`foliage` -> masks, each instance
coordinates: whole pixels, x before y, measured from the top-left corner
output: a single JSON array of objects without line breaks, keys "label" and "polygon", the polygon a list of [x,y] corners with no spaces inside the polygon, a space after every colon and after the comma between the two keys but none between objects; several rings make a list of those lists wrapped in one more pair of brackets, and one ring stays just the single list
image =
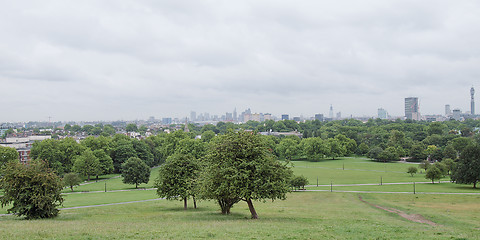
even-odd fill
[{"label": "foliage", "polygon": [[397,149],[394,147],[387,147],[386,149],[381,152],[378,156],[379,161],[380,160],[387,161],[398,161],[399,159],[399,155]]},{"label": "foliage", "polygon": [[159,197],[163,197],[169,200],[184,200],[184,208],[187,209],[187,199],[192,196],[195,202],[197,178],[200,168],[200,162],[191,155],[176,153],[168,158],[166,162],[159,167],[159,174],[154,185],[157,189],[157,193]]},{"label": "foliage", "polygon": [[5,164],[8,162],[18,161],[19,155],[15,148],[6,147],[0,146],[0,168]]},{"label": "foliage", "polygon": [[409,173],[413,178],[414,174],[416,174],[418,170],[416,167],[412,166],[411,166],[407,169],[407,173]]},{"label": "foliage", "polygon": [[102,173],[102,170],[99,159],[96,157],[90,149],[86,149],[81,155],[76,157],[75,159],[73,168],[74,172],[78,173],[83,176],[87,177],[88,180],[90,180],[90,176],[96,176]]},{"label": "foliage", "polygon": [[480,179],[480,145],[474,144],[470,144],[472,145],[467,146],[461,154],[459,159],[451,175],[451,179],[456,183],[463,184],[473,184],[473,187],[476,188],[476,184]]},{"label": "foliage", "polygon": [[441,170],[435,165],[433,165],[426,170],[425,178],[428,179],[432,180],[432,185],[434,182],[434,180],[438,180],[442,178],[443,175]]},{"label": "foliage", "polygon": [[323,159],[325,155],[329,154],[329,151],[326,145],[322,139],[318,137],[313,137],[315,138],[310,138],[302,139],[301,144],[302,149],[304,154],[309,160],[314,161],[321,159]]},{"label": "foliage", "polygon": [[70,187],[70,188],[73,193],[73,187],[80,184],[81,183],[81,179],[77,173],[73,173],[74,172],[70,173],[66,173],[63,178],[64,187],[65,186]]},{"label": "foliage", "polygon": [[59,178],[54,172],[44,161],[32,161],[27,165],[16,162],[7,163],[2,171],[3,176],[0,180],[0,185],[4,190],[4,195],[0,198],[1,206],[4,207],[10,204],[14,205],[7,211],[20,216],[24,216],[28,219],[45,218],[49,218],[57,216],[59,211],[57,207],[63,203],[63,197],[61,196],[62,184]]},{"label": "foliage", "polygon": [[425,170],[425,171],[429,169],[427,168],[429,168],[431,164],[430,161],[426,160],[425,160],[421,162],[418,167]]},{"label": "foliage", "polygon": [[240,200],[246,201],[248,205],[253,219],[258,217],[253,205],[252,200],[279,199],[286,199],[286,194],[289,190],[289,181],[291,174],[291,170],[276,160],[269,149],[265,144],[262,137],[252,132],[239,131],[241,132],[229,132],[214,139],[211,149],[205,159],[206,165],[201,176],[201,194],[203,198],[212,199],[217,200],[222,210],[222,214],[229,214],[232,206]]},{"label": "foliage", "polygon": [[280,158],[290,160],[294,157],[299,154],[299,149],[298,142],[291,138],[283,138],[280,142],[276,147],[276,152]]},{"label": "foliage", "polygon": [[135,184],[135,188],[138,188],[138,184],[144,183],[148,183],[150,175],[150,169],[140,158],[136,157],[131,157],[124,163],[123,163],[121,168],[122,170],[121,176],[123,177],[123,183],[130,184]]},{"label": "foliage", "polygon": [[302,175],[301,176],[297,176],[293,177],[290,181],[291,186],[295,188],[296,189],[304,189],[305,185],[308,185],[309,182],[307,178]]}]

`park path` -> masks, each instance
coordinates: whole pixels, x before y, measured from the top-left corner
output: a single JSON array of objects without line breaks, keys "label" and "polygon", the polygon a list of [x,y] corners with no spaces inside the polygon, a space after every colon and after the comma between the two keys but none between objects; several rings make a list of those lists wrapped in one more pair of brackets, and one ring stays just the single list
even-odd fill
[{"label": "park path", "polygon": [[373,207],[392,213],[394,213],[410,221],[411,221],[419,223],[424,223],[432,226],[436,226],[438,225],[434,222],[427,219],[421,215],[419,214],[409,214],[403,211],[394,208],[390,208],[371,203],[367,201],[365,201],[359,194],[358,196],[359,200]]},{"label": "park path", "polygon": [[[334,185],[329,184],[325,185],[326,184],[320,185],[319,184],[318,187],[326,187],[332,186],[335,187],[335,186],[339,187],[346,186],[367,186],[386,185],[404,185],[413,184],[413,182],[400,182],[398,183],[374,183],[356,184],[332,184]],[[426,182],[415,182],[415,184],[428,184],[432,182],[430,181]],[[318,185],[307,185],[304,187],[317,187],[317,186]],[[440,183],[448,183],[451,181],[440,181]]]}]

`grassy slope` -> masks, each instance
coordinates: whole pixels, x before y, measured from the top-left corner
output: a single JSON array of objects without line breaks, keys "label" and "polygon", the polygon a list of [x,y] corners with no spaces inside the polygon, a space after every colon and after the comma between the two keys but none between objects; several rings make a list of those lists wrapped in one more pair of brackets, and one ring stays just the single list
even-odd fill
[{"label": "grassy slope", "polygon": [[[389,239],[431,239],[476,238],[480,224],[478,217],[480,212],[477,197],[463,197],[460,203],[457,198],[434,195],[434,201],[421,196],[412,200],[410,195],[406,196],[366,194],[361,195],[369,201],[399,208],[406,211],[423,214],[428,218],[443,225],[441,226],[431,226],[408,221],[398,216],[369,206],[359,201],[357,194],[329,193],[302,193],[291,193],[286,201],[255,203],[260,216],[260,220],[250,220],[247,205],[242,202],[234,206],[231,216],[220,215],[217,206],[212,202],[201,202],[197,210],[182,211],[182,202],[161,200],[153,202],[101,207],[86,209],[64,210],[58,218],[51,220],[22,221],[12,216],[0,217],[0,237],[11,239],[38,239],[47,238],[70,239],[121,239],[125,238],[146,239],[187,239],[200,238],[223,239]],[[442,206],[444,210],[435,210]],[[453,201],[458,205],[452,205]]]}]

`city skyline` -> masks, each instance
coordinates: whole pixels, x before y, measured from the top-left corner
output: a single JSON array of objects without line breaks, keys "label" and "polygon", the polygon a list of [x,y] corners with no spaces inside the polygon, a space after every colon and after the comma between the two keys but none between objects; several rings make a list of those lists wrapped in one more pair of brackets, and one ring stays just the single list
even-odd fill
[{"label": "city skyline", "polygon": [[284,114],[313,117],[317,114],[329,115],[330,106],[343,117],[356,116],[376,116],[379,108],[386,110],[390,116],[404,116],[404,99],[411,96],[418,97],[421,115],[443,114],[448,103],[452,109],[471,110],[470,87],[475,87],[480,77],[480,47],[477,43],[480,37],[476,23],[480,21],[480,2],[468,0],[460,2],[442,1],[388,1],[374,0],[363,2],[348,0],[340,2],[305,1],[300,4],[286,1],[205,2],[191,1],[163,2],[144,2],[121,0],[110,3],[87,1],[69,3],[54,0],[47,3],[34,1],[6,2],[0,10],[0,83],[2,87],[2,106],[0,122],[45,121],[106,121],[172,117],[188,117],[191,111],[221,115],[236,107],[239,113],[248,107],[255,111],[280,116]]}]

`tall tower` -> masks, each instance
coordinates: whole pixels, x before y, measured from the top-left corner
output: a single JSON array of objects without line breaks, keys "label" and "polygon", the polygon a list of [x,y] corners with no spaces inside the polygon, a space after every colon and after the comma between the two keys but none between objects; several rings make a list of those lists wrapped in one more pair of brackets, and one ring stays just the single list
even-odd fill
[{"label": "tall tower", "polygon": [[333,117],[333,108],[332,104],[331,104],[329,112],[329,118],[333,119],[334,115]]},{"label": "tall tower", "polygon": [[470,90],[471,100],[471,115],[475,115],[475,110],[474,95],[475,91],[473,87],[473,85]]}]

